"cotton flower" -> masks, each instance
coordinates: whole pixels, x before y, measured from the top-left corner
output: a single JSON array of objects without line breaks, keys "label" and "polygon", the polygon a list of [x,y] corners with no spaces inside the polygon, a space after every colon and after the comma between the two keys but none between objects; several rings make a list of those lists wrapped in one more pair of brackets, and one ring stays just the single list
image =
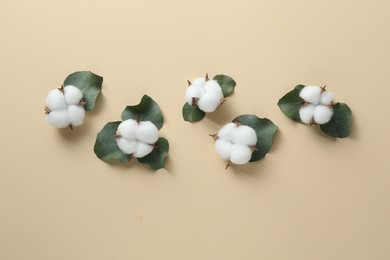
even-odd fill
[{"label": "cotton flower", "polygon": [[57,128],[62,128],[78,126],[82,125],[84,121],[85,116],[85,112],[83,99],[83,95],[80,89],[71,85],[63,87],[49,91],[45,101],[46,121],[49,124]]}]

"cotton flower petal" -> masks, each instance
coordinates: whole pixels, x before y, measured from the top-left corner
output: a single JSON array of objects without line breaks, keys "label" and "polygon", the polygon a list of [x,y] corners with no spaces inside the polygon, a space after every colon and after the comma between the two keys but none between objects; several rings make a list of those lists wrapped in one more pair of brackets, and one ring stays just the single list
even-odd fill
[{"label": "cotton flower petal", "polygon": [[229,123],[225,125],[218,131],[217,135],[219,139],[224,139],[224,140],[232,142],[234,138],[234,134],[236,129],[237,129],[237,124],[232,122]]},{"label": "cotton flower petal", "polygon": [[334,100],[334,94],[331,92],[326,90],[321,93],[321,99],[320,103],[323,105],[330,105]]},{"label": "cotton flower petal", "polygon": [[85,110],[83,106],[79,105],[70,105],[68,108],[68,112],[70,123],[73,126],[80,126],[83,124],[85,116]]},{"label": "cotton flower petal", "polygon": [[242,144],[247,146],[251,146],[256,145],[257,141],[257,137],[256,133],[253,128],[250,127],[245,125],[241,125],[235,130],[234,137],[234,143],[238,144]]},{"label": "cotton flower petal", "polygon": [[82,99],[83,98],[83,94],[80,89],[76,87],[71,85],[68,85],[64,87],[64,94],[67,105],[78,105]]},{"label": "cotton flower petal", "polygon": [[213,92],[206,92],[206,93],[202,95],[199,99],[197,104],[199,108],[200,109],[205,112],[213,112],[219,107],[221,100],[218,96],[218,95]]},{"label": "cotton flower petal", "polygon": [[186,102],[191,105],[192,105],[192,102],[193,98],[199,99],[204,93],[204,86],[202,85],[196,85],[192,84],[186,89],[185,96]]},{"label": "cotton flower petal", "polygon": [[230,161],[234,164],[243,164],[248,163],[252,155],[252,151],[251,150],[248,146],[240,144],[234,144],[231,149],[231,154]]},{"label": "cotton flower petal", "polygon": [[134,139],[130,140],[122,137],[120,137],[116,139],[117,143],[118,146],[121,151],[126,154],[132,154],[136,151],[138,146],[138,142]]},{"label": "cotton flower petal", "polygon": [[153,144],[158,140],[159,136],[158,129],[152,122],[148,121],[143,121],[141,122],[140,122],[136,130],[136,136],[137,140],[145,143],[152,144]]},{"label": "cotton flower petal", "polygon": [[299,111],[300,118],[302,122],[306,124],[310,124],[311,123],[313,119],[316,106],[311,104],[306,104],[302,106],[301,107]]},{"label": "cotton flower petal", "polygon": [[333,110],[331,107],[323,105],[319,105],[317,106],[316,106],[314,114],[314,121],[318,124],[324,124],[330,121],[333,115]]},{"label": "cotton flower petal", "polygon": [[69,127],[70,123],[68,112],[66,109],[62,109],[64,110],[51,111],[46,117],[46,122],[51,125],[57,128],[64,128]]},{"label": "cotton flower petal", "polygon": [[305,86],[301,91],[299,95],[301,98],[308,102],[309,102],[314,105],[318,105],[320,102],[322,89],[318,86]]},{"label": "cotton flower petal", "polygon": [[231,156],[231,153],[233,144],[230,142],[226,140],[222,139],[218,139],[215,143],[215,148],[218,154],[221,158],[225,160],[229,160]]},{"label": "cotton flower petal", "polygon": [[133,156],[137,158],[141,158],[147,155],[152,151],[154,147],[146,143],[140,142],[138,142],[137,148],[135,152],[134,151]]},{"label": "cotton flower petal", "polygon": [[119,125],[117,131],[118,135],[119,135],[127,139],[136,139],[136,131],[138,127],[138,123],[136,120],[130,119],[129,119],[122,121]]},{"label": "cotton flower petal", "polygon": [[45,101],[45,106],[51,111],[57,110],[61,110],[66,109],[67,105],[66,104],[65,98],[63,92],[58,89],[54,89],[50,91],[49,92]]},{"label": "cotton flower petal", "polygon": [[223,93],[221,87],[216,80],[210,80],[208,81],[207,81],[204,88],[206,92],[213,92],[220,98],[218,99],[223,99]]}]

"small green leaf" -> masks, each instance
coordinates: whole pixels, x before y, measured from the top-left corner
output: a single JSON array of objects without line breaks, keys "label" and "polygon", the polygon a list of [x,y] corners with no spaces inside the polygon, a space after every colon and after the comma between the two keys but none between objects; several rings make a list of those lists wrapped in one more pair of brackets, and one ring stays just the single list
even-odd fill
[{"label": "small green leaf", "polygon": [[352,112],[350,108],[346,104],[342,103],[337,103],[333,105],[334,113],[331,119],[328,123],[321,125],[320,126],[321,130],[329,136],[343,138],[349,136],[351,132],[352,114]]},{"label": "small green leaf", "polygon": [[256,145],[257,151],[253,152],[250,162],[257,161],[265,157],[272,147],[274,135],[278,127],[270,120],[266,118],[259,118],[255,115],[241,115],[234,119],[233,122],[239,122],[244,125],[251,127],[255,130],[257,137],[257,141]]},{"label": "small green leaf", "polygon": [[161,136],[155,144],[155,147],[152,152],[144,157],[140,158],[137,158],[138,161],[143,164],[150,168],[150,169],[157,170],[165,167],[164,160],[165,158],[168,154],[169,149],[169,145],[168,141],[164,138],[162,137]]},{"label": "small green leaf", "polygon": [[217,75],[212,79],[216,80],[221,87],[224,97],[226,97],[230,95],[233,91],[236,85],[236,82],[230,77],[226,75],[224,75],[220,74],[222,75]]},{"label": "small green leaf", "polygon": [[89,71],[79,71],[69,75],[64,82],[64,86],[72,85],[80,89],[83,94],[83,98],[86,102],[85,109],[87,111],[91,111],[95,106],[96,100],[98,96],[101,91],[102,86],[103,78]]},{"label": "small green leaf", "polygon": [[197,106],[192,106],[186,102],[183,107],[182,110],[182,114],[185,121],[194,122],[202,120],[205,116],[206,113],[198,108]]},{"label": "small green leaf", "polygon": [[287,116],[295,121],[301,122],[300,118],[299,113],[300,108],[303,102],[303,99],[299,97],[300,92],[304,87],[304,85],[297,85],[293,90],[289,92],[285,95],[279,100],[278,105],[283,113]]},{"label": "small green leaf", "polygon": [[153,99],[146,95],[144,95],[141,100],[141,101],[138,105],[132,106],[127,106],[123,111],[121,116],[122,120],[133,119],[139,121],[150,121],[159,129],[161,129],[164,121],[162,113],[159,106]]},{"label": "small green leaf", "polygon": [[129,156],[121,151],[117,145],[117,142],[115,136],[118,126],[122,121],[118,121],[116,122],[110,122],[105,125],[102,130],[98,133],[94,148],[94,151],[97,157],[105,161],[112,159],[116,159],[123,163],[127,163],[129,160]]}]

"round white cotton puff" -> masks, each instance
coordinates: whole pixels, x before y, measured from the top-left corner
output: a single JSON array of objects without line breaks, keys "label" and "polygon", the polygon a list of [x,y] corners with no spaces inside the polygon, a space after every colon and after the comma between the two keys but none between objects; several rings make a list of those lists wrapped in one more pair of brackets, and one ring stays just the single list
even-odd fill
[{"label": "round white cotton puff", "polygon": [[257,137],[256,133],[253,128],[250,127],[245,125],[241,125],[239,126],[238,126],[234,133],[234,143],[238,144],[242,144],[247,146],[251,146],[256,145],[257,141]]},{"label": "round white cotton puff", "polygon": [[152,151],[154,147],[146,143],[140,142],[138,142],[137,148],[135,152],[134,151],[133,156],[137,158],[141,158],[147,155]]},{"label": "round white cotton puff", "polygon": [[80,126],[83,124],[85,116],[85,110],[83,106],[79,105],[69,105],[67,111],[68,109],[68,112],[70,123],[73,126]]},{"label": "round white cotton puff", "polygon": [[185,98],[187,103],[191,105],[192,105],[192,101],[194,97],[195,98],[199,99],[204,93],[205,92],[204,87],[203,85],[197,85],[191,84],[187,89],[185,93]]},{"label": "round white cotton puff", "polygon": [[215,148],[218,154],[221,158],[225,160],[229,160],[231,156],[231,153],[233,144],[230,142],[224,139],[217,139],[215,143]]},{"label": "round white cotton puff", "polygon": [[64,128],[69,127],[70,123],[68,112],[66,109],[62,109],[64,110],[51,111],[46,117],[46,122],[51,125],[57,128]]},{"label": "round white cotton puff", "polygon": [[208,81],[207,81],[204,88],[206,92],[213,92],[220,98],[218,99],[223,99],[223,93],[221,87],[216,80],[210,80]]},{"label": "round white cotton puff", "polygon": [[301,107],[299,111],[300,118],[302,122],[306,124],[310,124],[311,123],[314,116],[314,113],[316,106],[311,104],[306,104],[302,106]]},{"label": "round white cotton puff", "polygon": [[317,106],[316,106],[314,114],[314,121],[318,124],[324,124],[330,121],[333,115],[333,110],[331,107],[323,105],[319,105]]},{"label": "round white cotton puff", "polygon": [[138,127],[138,123],[136,120],[130,119],[129,119],[122,121],[119,125],[117,130],[117,134],[127,139],[136,139],[136,131]]},{"label": "round white cotton puff", "polygon": [[138,145],[138,141],[134,140],[136,139],[131,140],[121,137],[120,137],[116,139],[117,143],[118,146],[123,153],[128,154],[133,154],[137,149]]},{"label": "round white cotton puff", "polygon": [[320,103],[321,97],[322,88],[318,86],[305,86],[301,91],[299,95],[301,98],[308,102],[309,102],[314,105],[318,105]]},{"label": "round white cotton puff", "polygon": [[50,111],[59,110],[65,109],[67,107],[65,99],[63,92],[58,89],[54,89],[50,91],[49,92],[45,101],[45,105]]},{"label": "round white cotton puff", "polygon": [[194,85],[199,85],[203,86],[206,82],[206,80],[203,76],[202,78],[197,78],[193,80],[191,84]]},{"label": "round white cotton puff", "polygon": [[240,144],[234,144],[231,149],[231,154],[230,161],[235,164],[243,164],[248,163],[252,155],[252,151],[251,150],[248,146]]},{"label": "round white cotton puff", "polygon": [[80,89],[74,86],[70,85],[64,87],[64,94],[67,105],[78,105],[82,99],[83,98],[83,94]]},{"label": "round white cotton puff", "polygon": [[137,140],[148,144],[153,144],[157,141],[159,137],[158,128],[150,121],[143,121],[141,122],[140,122],[136,130],[136,136]]},{"label": "round white cotton puff", "polygon": [[214,92],[205,92],[199,99],[197,104],[199,108],[200,109],[205,112],[213,112],[219,107],[221,100]]},{"label": "round white cotton puff", "polygon": [[321,99],[320,103],[323,105],[330,105],[334,100],[334,94],[331,92],[326,90],[321,93]]},{"label": "round white cotton puff", "polygon": [[236,129],[238,128],[236,123],[231,122],[225,125],[218,131],[217,135],[219,139],[223,139],[232,142],[234,138],[234,134]]}]

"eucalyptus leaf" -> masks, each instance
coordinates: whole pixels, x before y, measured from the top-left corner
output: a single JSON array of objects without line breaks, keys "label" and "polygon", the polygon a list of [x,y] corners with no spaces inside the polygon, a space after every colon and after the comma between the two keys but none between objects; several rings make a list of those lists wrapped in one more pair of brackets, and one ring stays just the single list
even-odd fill
[{"label": "eucalyptus leaf", "polygon": [[217,75],[212,79],[216,80],[221,87],[224,97],[226,97],[230,95],[233,92],[236,85],[236,82],[230,77],[226,75],[220,74],[222,75]]},{"label": "eucalyptus leaf", "polygon": [[162,113],[158,104],[150,97],[146,95],[144,95],[141,100],[139,104],[134,106],[127,106],[123,111],[121,116],[122,120],[133,119],[139,121],[150,121],[159,129],[161,129],[164,121]]},{"label": "eucalyptus leaf", "polygon": [[164,138],[160,137],[156,143],[154,148],[152,152],[144,157],[136,159],[141,163],[153,170],[157,170],[165,167],[164,160],[165,158],[168,154],[169,149],[169,145],[168,141]]},{"label": "eucalyptus leaf", "polygon": [[260,118],[255,115],[242,115],[235,118],[232,122],[239,122],[244,125],[246,125],[254,129],[256,133],[257,137],[256,150],[252,155],[250,162],[257,161],[265,157],[272,147],[274,135],[278,127],[270,120],[266,118]]},{"label": "eucalyptus leaf", "polygon": [[293,90],[289,92],[285,95],[279,100],[278,105],[282,112],[287,116],[295,121],[300,122],[301,122],[300,118],[299,113],[300,108],[303,102],[303,100],[299,95],[301,91],[305,86],[303,85],[297,85]]},{"label": "eucalyptus leaf", "polygon": [[129,156],[121,151],[119,148],[115,137],[118,126],[122,121],[118,121],[116,122],[110,122],[105,125],[102,130],[98,133],[94,148],[94,151],[98,158],[103,159],[101,160],[107,161],[111,159],[116,159],[123,163],[127,163],[129,160]]},{"label": "eucalyptus leaf", "polygon": [[333,108],[334,112],[331,119],[328,123],[321,125],[320,126],[321,130],[329,136],[343,138],[348,136],[351,134],[352,112],[350,108],[346,104],[342,103],[337,103],[333,105]]},{"label": "eucalyptus leaf", "polygon": [[86,111],[91,111],[95,106],[96,100],[101,91],[102,87],[103,77],[95,74],[89,71],[79,71],[69,75],[64,82],[64,86],[72,85],[80,89],[83,94],[83,98],[86,103],[85,108]]},{"label": "eucalyptus leaf", "polygon": [[198,108],[197,106],[192,106],[186,102],[183,107],[182,110],[182,114],[185,121],[194,122],[202,120],[205,116],[206,113]]}]

